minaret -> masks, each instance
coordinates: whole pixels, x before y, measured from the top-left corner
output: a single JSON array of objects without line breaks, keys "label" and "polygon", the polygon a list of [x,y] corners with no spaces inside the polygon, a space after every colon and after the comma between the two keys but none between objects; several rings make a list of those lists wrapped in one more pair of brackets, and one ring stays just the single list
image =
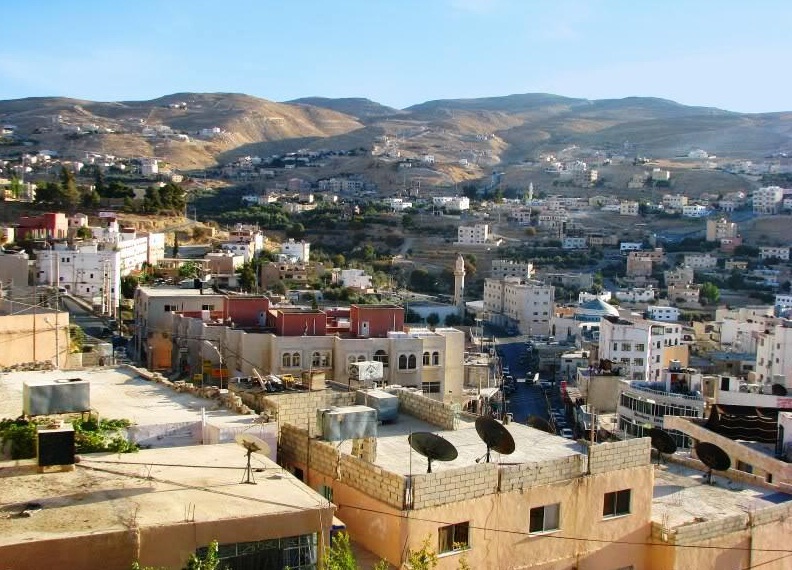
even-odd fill
[{"label": "minaret", "polygon": [[453,301],[458,310],[460,316],[464,316],[464,279],[466,272],[464,259],[461,253],[457,255],[454,270],[454,294]]}]

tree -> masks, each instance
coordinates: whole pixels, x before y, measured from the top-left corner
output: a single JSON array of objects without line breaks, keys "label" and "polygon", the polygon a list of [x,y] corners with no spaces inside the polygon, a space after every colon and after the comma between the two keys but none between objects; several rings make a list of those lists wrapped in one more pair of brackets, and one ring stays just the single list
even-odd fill
[{"label": "tree", "polygon": [[174,231],[173,252],[173,256],[174,258],[178,258],[179,254],[179,248],[178,233]]},{"label": "tree", "polygon": [[134,298],[135,291],[139,284],[139,278],[133,275],[128,275],[121,278],[121,291],[123,298],[130,299]]},{"label": "tree", "polygon": [[77,229],[76,233],[76,237],[80,239],[90,239],[93,237],[93,233],[90,227],[86,226],[82,226]]},{"label": "tree", "polygon": [[86,192],[82,195],[81,202],[83,207],[91,209],[95,209],[99,207],[101,199],[101,197],[99,193],[95,191]]},{"label": "tree", "polygon": [[104,196],[107,192],[107,188],[101,168],[95,167],[94,185],[94,189],[100,196]]},{"label": "tree", "polygon": [[303,239],[305,232],[305,227],[300,223],[295,223],[290,226],[286,231],[286,237],[294,239]]},{"label": "tree", "polygon": [[413,550],[412,548],[408,548],[407,557],[407,566],[413,570],[431,570],[437,567],[438,563],[438,558],[436,552],[430,547],[430,538],[428,535],[424,540],[419,550]]},{"label": "tree", "polygon": [[60,177],[61,181],[60,183],[61,189],[62,206],[70,210],[76,208],[80,201],[80,193],[77,187],[74,173],[64,166],[61,169]]},{"label": "tree", "polygon": [[245,291],[253,291],[257,286],[257,279],[256,272],[252,263],[250,262],[245,262],[240,268],[238,272],[240,284],[240,288]]},{"label": "tree", "polygon": [[710,282],[706,282],[700,286],[700,301],[704,304],[713,304],[717,303],[720,298],[720,292],[718,287],[714,284]]},{"label": "tree", "polygon": [[196,261],[186,261],[179,266],[178,273],[179,277],[183,279],[186,278],[195,278],[200,275],[201,267]]},{"label": "tree", "polygon": [[219,545],[217,541],[212,541],[208,547],[205,555],[203,556],[192,554],[184,570],[222,570],[228,567],[224,565],[221,565],[218,554],[219,550]]},{"label": "tree", "polygon": [[15,199],[19,198],[23,191],[23,185],[21,181],[18,177],[12,177],[9,187],[10,192],[12,197]]},{"label": "tree", "polygon": [[159,189],[155,186],[151,186],[146,189],[144,200],[144,212],[148,214],[157,214],[161,208],[162,210],[162,203]]},{"label": "tree", "polygon": [[344,532],[340,532],[333,537],[329,546],[325,551],[323,559],[323,568],[326,570],[359,570],[359,567],[352,551],[349,535]]},{"label": "tree", "polygon": [[444,322],[445,326],[450,327],[454,326],[458,326],[462,324],[462,319],[458,315],[454,314],[449,314],[445,317]]},{"label": "tree", "polygon": [[429,326],[431,327],[435,327],[440,322],[440,318],[438,313],[432,312],[426,317],[426,321]]}]

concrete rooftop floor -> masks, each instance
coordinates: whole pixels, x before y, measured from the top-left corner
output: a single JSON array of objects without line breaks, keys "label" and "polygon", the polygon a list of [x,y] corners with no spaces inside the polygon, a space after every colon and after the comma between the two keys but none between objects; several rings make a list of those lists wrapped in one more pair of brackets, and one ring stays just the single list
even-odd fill
[{"label": "concrete rooftop floor", "polygon": [[711,486],[705,483],[706,474],[680,465],[670,463],[655,468],[654,494],[652,508],[652,520],[657,523],[663,523],[666,516],[668,528],[750,512],[792,500],[792,495],[752,486],[715,475]]},{"label": "concrete rooftop floor", "polygon": [[[427,473],[427,459],[409,448],[408,437],[410,433],[426,431],[442,436],[454,445],[459,453],[457,459],[449,462],[433,461],[432,466],[433,472],[437,472],[474,465],[476,460],[485,454],[486,446],[476,432],[474,422],[460,418],[457,430],[443,430],[438,427],[406,414],[399,414],[397,421],[378,425],[377,438],[377,455],[375,464],[389,471],[403,475]],[[492,451],[491,463],[529,463],[561,458],[573,455],[585,455],[585,448],[577,442],[543,432],[522,424],[512,422],[505,426],[515,441],[515,452],[510,455],[502,455]],[[351,454],[352,441],[343,441],[338,448],[344,453]]]}]

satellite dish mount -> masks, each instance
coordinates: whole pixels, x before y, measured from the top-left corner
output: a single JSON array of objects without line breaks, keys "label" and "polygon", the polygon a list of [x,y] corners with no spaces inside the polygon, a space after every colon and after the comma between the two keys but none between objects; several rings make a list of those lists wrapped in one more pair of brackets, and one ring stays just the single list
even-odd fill
[{"label": "satellite dish mount", "polygon": [[245,484],[256,484],[251,463],[251,457],[253,453],[258,453],[266,455],[269,453],[269,445],[259,438],[252,435],[251,434],[238,434],[235,438],[236,442],[246,450],[246,465],[241,482]]}]

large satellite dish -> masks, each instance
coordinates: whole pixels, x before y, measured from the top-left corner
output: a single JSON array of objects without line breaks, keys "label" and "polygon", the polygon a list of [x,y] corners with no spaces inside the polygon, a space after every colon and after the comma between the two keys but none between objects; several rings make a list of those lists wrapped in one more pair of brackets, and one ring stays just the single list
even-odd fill
[{"label": "large satellite dish", "polygon": [[677,448],[676,440],[666,431],[659,428],[652,428],[646,431],[651,440],[651,446],[658,451],[658,464],[659,464],[662,454],[672,454],[676,452]]},{"label": "large satellite dish", "polygon": [[772,395],[776,396],[780,396],[784,397],[788,395],[788,391],[786,387],[782,384],[778,383],[774,383],[771,388]]},{"label": "large satellite dish", "polygon": [[712,470],[725,471],[729,469],[731,465],[731,460],[727,453],[718,446],[714,444],[706,442],[698,442],[695,446],[695,451],[697,456],[709,469],[707,477],[707,483],[710,484],[712,479]]},{"label": "large satellite dish", "polygon": [[254,479],[253,472],[251,465],[251,457],[253,453],[269,455],[270,451],[269,445],[259,438],[250,434],[243,433],[235,435],[235,441],[246,450],[246,465],[243,477],[241,482],[248,484],[256,484]]},{"label": "large satellite dish", "polygon": [[412,449],[428,459],[428,463],[427,474],[432,472],[431,466],[433,460],[446,461],[454,461],[458,456],[457,450],[453,444],[444,438],[431,432],[416,432],[408,435],[408,441]]},{"label": "large satellite dish", "polygon": [[555,434],[555,431],[553,427],[550,422],[539,416],[529,416],[526,421],[527,425],[535,429],[546,432],[546,433]]},{"label": "large satellite dish", "polygon": [[507,456],[515,451],[515,443],[513,438],[509,431],[499,422],[493,418],[488,416],[479,416],[475,422],[475,427],[479,437],[483,440],[487,447],[486,455],[486,462],[489,463],[491,449],[499,453]]}]

